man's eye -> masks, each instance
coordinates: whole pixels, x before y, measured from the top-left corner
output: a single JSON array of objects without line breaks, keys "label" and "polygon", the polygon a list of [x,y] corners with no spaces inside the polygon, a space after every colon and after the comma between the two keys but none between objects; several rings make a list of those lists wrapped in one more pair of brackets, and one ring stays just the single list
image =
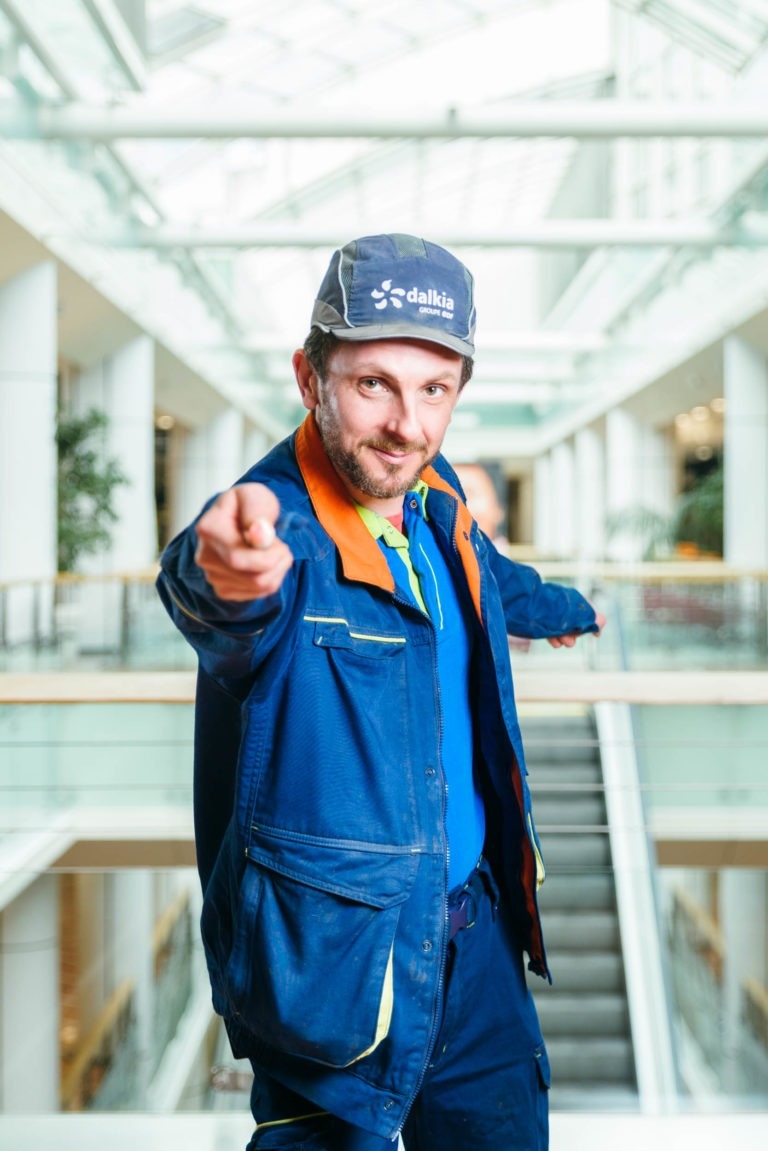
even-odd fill
[{"label": "man's eye", "polygon": [[431,398],[442,396],[445,392],[446,388],[442,385],[434,384],[432,385],[428,385],[425,389],[427,396]]},{"label": "man's eye", "polygon": [[383,386],[382,381],[376,378],[365,378],[361,380],[361,385],[365,390],[372,391],[380,390]]}]

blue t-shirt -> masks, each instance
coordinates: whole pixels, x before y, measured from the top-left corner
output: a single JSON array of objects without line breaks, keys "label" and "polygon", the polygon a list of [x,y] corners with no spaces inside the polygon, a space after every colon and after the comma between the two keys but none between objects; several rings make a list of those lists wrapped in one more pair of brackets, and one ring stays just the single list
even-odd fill
[{"label": "blue t-shirt", "polygon": [[463,883],[474,868],[483,849],[485,830],[485,812],[473,769],[473,719],[470,698],[470,662],[474,626],[471,603],[458,589],[425,514],[426,486],[420,485],[405,496],[403,534],[387,521],[363,509],[362,517],[377,539],[387,560],[399,591],[429,616],[435,629],[441,722],[441,759],[446,785],[446,832],[449,849],[449,889]]}]

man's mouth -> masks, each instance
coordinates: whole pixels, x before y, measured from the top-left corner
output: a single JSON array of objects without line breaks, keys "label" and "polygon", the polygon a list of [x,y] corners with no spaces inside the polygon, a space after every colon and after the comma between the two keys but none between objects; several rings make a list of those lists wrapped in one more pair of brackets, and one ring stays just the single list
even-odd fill
[{"label": "man's mouth", "polygon": [[366,446],[373,450],[384,461],[392,466],[396,466],[411,458],[414,454],[423,454],[426,449],[425,445],[416,443],[394,444],[384,441],[367,441]]}]

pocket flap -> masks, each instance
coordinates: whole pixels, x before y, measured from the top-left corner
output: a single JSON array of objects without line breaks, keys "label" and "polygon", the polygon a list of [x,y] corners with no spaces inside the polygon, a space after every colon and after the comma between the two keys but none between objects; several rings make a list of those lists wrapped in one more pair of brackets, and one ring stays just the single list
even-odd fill
[{"label": "pocket flap", "polygon": [[376,908],[384,908],[406,901],[414,881],[419,861],[419,849],[346,840],[332,840],[279,829],[254,826],[251,830],[251,841],[246,852],[248,859],[266,868],[314,888]]},{"label": "pocket flap", "polygon": [[545,1045],[542,1043],[534,1049],[534,1058],[540,1083],[543,1089],[549,1089],[551,1084],[551,1076],[549,1060]]},{"label": "pocket flap", "polygon": [[322,618],[306,614],[305,619],[315,624],[313,639],[314,646],[342,649],[367,658],[375,659],[388,658],[404,650],[407,641],[403,635],[364,627],[358,627],[342,619]]}]

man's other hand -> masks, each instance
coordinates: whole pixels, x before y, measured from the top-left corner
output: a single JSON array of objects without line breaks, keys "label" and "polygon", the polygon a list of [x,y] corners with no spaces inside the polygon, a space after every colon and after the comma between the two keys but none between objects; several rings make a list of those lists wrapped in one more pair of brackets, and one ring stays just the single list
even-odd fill
[{"label": "man's other hand", "polygon": [[278,499],[265,485],[247,482],[222,493],[196,524],[198,543],[195,559],[219,598],[232,601],[249,601],[276,593],[293,562],[293,556],[288,546],[276,535],[275,528],[280,508]]},{"label": "man's other hand", "polygon": [[[549,637],[546,641],[554,648],[566,647],[570,648],[574,647],[578,638],[580,633],[574,633],[557,637]],[[599,612],[596,612],[596,621],[598,628],[597,633],[589,633],[599,637],[606,622],[606,616]]]}]

